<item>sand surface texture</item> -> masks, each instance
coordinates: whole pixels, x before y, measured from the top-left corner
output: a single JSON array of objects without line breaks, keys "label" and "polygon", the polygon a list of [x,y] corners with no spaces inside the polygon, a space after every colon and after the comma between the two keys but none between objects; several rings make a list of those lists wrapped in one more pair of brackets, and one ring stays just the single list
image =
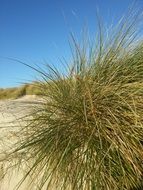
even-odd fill
[{"label": "sand surface texture", "polygon": [[[17,131],[19,125],[21,124],[19,120],[16,120],[19,118],[27,114],[31,109],[31,108],[39,103],[39,100],[36,98],[32,96],[27,96],[25,97],[20,99],[14,100],[10,100],[0,101],[0,158],[1,160],[5,153],[5,150],[12,145],[17,137],[16,136],[16,129]],[[14,171],[11,174],[6,176],[2,182],[0,182],[0,190],[14,190],[18,182],[23,176],[23,171]],[[3,170],[4,170],[2,165],[0,165],[0,179],[3,178]],[[19,189],[22,190],[27,190],[27,187],[25,182]],[[32,190],[37,189],[34,187],[32,187]]]}]

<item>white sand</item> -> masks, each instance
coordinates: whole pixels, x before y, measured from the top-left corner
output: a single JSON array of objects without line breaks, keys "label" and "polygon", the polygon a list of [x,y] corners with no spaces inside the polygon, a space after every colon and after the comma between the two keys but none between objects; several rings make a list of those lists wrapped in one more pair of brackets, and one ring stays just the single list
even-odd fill
[{"label": "white sand", "polygon": [[[17,121],[17,119],[27,114],[31,107],[37,104],[38,99],[37,99],[33,96],[27,96],[20,99],[14,100],[12,100],[0,101],[0,160],[4,155],[4,153],[2,153],[7,147],[11,146],[12,143],[14,143],[14,138],[16,138],[16,134],[15,132],[17,129],[16,125],[20,125],[20,121]],[[16,172],[18,171],[13,171],[13,174],[10,174],[8,177],[7,175],[1,183],[0,181],[0,190],[14,190],[14,189],[16,185],[23,176],[23,172],[22,171]],[[20,188],[20,190],[27,190],[27,187],[25,182]],[[2,177],[3,171],[3,167],[1,164],[0,166],[0,180]],[[36,187],[32,187],[32,190],[36,189],[34,188]]]}]

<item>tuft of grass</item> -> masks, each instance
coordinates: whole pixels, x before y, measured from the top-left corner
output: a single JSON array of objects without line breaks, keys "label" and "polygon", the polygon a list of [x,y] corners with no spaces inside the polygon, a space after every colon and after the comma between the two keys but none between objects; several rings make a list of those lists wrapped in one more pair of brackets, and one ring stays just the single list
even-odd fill
[{"label": "tuft of grass", "polygon": [[142,40],[137,43],[134,42],[137,32],[137,25],[140,15],[135,12],[127,21],[124,17],[112,31],[110,35],[104,34],[99,24],[99,34],[95,45],[91,45],[88,40],[82,44],[78,43],[73,37],[74,48],[73,53],[73,65],[67,74],[62,74],[56,69],[48,66],[48,71],[38,70],[43,76],[43,82],[39,82],[43,100],[35,109],[31,111],[31,115],[26,119],[26,125],[21,126],[19,134],[20,138],[8,155],[10,162],[17,160],[17,165],[24,166],[26,174],[19,185],[30,175],[32,181],[37,181],[37,189],[41,189],[76,190],[128,190],[131,188],[139,186],[143,172],[142,158],[143,160],[143,148],[142,144],[143,136],[143,49]]}]

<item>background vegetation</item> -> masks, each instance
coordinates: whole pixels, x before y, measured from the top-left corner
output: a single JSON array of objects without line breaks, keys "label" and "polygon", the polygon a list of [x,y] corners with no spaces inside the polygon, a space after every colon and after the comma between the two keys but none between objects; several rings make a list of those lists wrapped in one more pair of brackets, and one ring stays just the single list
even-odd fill
[{"label": "background vegetation", "polygon": [[39,88],[38,83],[34,82],[36,83],[26,84],[19,87],[12,88],[0,89],[0,100],[9,99],[16,99],[21,97],[25,95],[40,95],[40,91]]}]

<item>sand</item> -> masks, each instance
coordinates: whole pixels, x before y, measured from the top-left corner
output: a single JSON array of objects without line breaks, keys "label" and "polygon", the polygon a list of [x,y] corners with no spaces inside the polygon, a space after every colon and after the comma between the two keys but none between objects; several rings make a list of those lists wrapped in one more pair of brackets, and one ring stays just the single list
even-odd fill
[{"label": "sand", "polygon": [[[32,107],[38,104],[40,100],[34,96],[25,96],[25,97],[15,100],[10,100],[0,101],[0,159],[4,156],[5,152],[6,149],[13,144],[17,137],[16,136],[16,132],[20,123],[21,125],[20,120],[16,120],[19,118],[25,115],[30,111]],[[23,176],[24,175],[22,170],[18,172],[16,170],[11,173],[4,178],[0,184],[0,190],[14,190],[18,182]],[[1,163],[0,168],[0,180],[3,176],[3,167]],[[27,182],[21,186],[20,189],[21,190],[27,190]],[[34,187],[32,187],[32,190],[37,189]]]}]

